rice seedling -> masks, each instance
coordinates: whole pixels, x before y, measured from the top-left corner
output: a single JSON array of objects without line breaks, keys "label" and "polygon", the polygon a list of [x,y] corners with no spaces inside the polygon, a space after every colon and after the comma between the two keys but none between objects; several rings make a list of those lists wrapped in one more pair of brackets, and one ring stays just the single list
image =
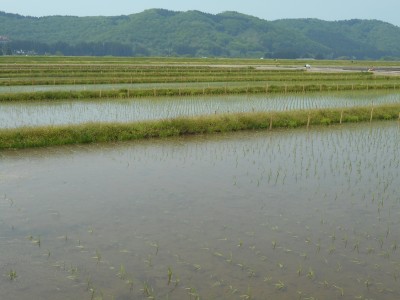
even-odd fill
[{"label": "rice seedling", "polygon": [[170,267],[168,267],[168,282],[167,284],[168,286],[171,282],[173,273]]},{"label": "rice seedling", "polygon": [[153,294],[154,292],[153,288],[148,284],[149,283],[145,281],[143,284],[143,288],[141,290],[146,297],[148,298],[151,297],[149,298],[154,298]]},{"label": "rice seedling", "polygon": [[252,291],[250,287],[248,285],[246,293],[241,295],[240,294],[240,298],[245,300],[249,300],[253,299]]},{"label": "rice seedling", "polygon": [[124,265],[121,264],[120,266],[119,273],[118,271],[117,275],[121,280],[125,280],[127,276],[126,270],[124,266]]},{"label": "rice seedling", "polygon": [[148,255],[146,259],[144,261],[147,265],[148,267],[152,267],[153,265],[152,260],[152,256],[150,255]]},{"label": "rice seedling", "polygon": [[9,269],[8,275],[9,279],[13,281],[14,280],[18,277],[18,276],[16,272],[16,271],[11,269],[10,271]]},{"label": "rice seedling", "polygon": [[315,274],[311,267],[310,267],[308,272],[306,276],[311,280],[315,278]]},{"label": "rice seedling", "polygon": [[297,270],[297,272],[296,272],[299,277],[302,275],[302,265],[300,264]]},{"label": "rice seedling", "polygon": [[185,289],[188,291],[189,299],[192,300],[190,299],[199,300],[200,298],[200,296],[195,288],[191,287]]},{"label": "rice seedling", "polygon": [[151,246],[155,248],[155,255],[158,255],[159,248],[159,244],[156,242],[152,242],[154,243],[150,243]]},{"label": "rice seedling", "polygon": [[336,285],[331,285],[340,292],[340,296],[343,297],[344,295],[344,289],[343,288]]},{"label": "rice seedling", "polygon": [[280,280],[279,279],[278,283],[275,283],[274,285],[277,290],[281,290],[281,291],[286,289],[287,288],[285,284]]},{"label": "rice seedling", "polygon": [[86,290],[89,291],[92,289],[93,285],[91,276],[88,276],[86,279]]},{"label": "rice seedling", "polygon": [[277,243],[274,239],[272,242],[272,246],[274,250],[275,249],[277,245]]},{"label": "rice seedling", "polygon": [[132,292],[134,288],[134,282],[132,278],[128,278],[126,281],[128,286],[129,286],[129,290]]},{"label": "rice seedling", "polygon": [[198,271],[201,270],[201,265],[197,264],[193,264],[193,266],[197,272]]},{"label": "rice seedling", "polygon": [[37,238],[32,237],[34,236],[29,236],[28,238],[33,244],[38,245],[39,248],[41,245],[41,239],[39,235]]},{"label": "rice seedling", "polygon": [[89,289],[91,296],[91,298],[89,299],[93,300],[94,298],[95,293],[95,289],[93,287]]},{"label": "rice seedling", "polygon": [[91,258],[95,259],[97,264],[98,264],[102,261],[102,257],[99,251],[97,250],[96,250],[95,254],[96,255]]}]

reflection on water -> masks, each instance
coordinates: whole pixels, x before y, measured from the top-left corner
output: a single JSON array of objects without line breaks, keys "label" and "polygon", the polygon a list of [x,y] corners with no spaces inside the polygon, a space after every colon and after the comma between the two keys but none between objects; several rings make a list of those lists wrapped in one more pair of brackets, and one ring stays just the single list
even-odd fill
[{"label": "reflection on water", "polygon": [[[0,248],[1,256],[0,299],[309,299],[399,299],[400,264],[399,257],[400,218],[399,167],[400,130],[396,122],[304,130],[245,133],[116,144],[0,152]],[[10,271],[15,271],[17,277],[11,281]]]},{"label": "reflection on water", "polygon": [[309,95],[300,94],[296,95],[277,95],[263,96],[259,95],[245,96],[232,96],[175,98],[155,98],[120,100],[80,101],[60,101],[0,103],[0,128],[14,128],[24,126],[57,125],[64,124],[73,124],[89,122],[125,122],[162,119],[186,116],[206,115],[219,113],[265,111],[281,111],[301,109],[307,109],[362,106],[376,105],[388,103],[400,103],[400,97],[398,93],[376,92],[354,92],[350,93],[328,93]]}]

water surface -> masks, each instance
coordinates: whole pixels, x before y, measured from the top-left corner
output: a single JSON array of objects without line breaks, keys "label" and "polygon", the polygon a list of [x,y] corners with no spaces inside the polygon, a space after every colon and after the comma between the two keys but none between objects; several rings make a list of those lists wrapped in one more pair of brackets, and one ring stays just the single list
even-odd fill
[{"label": "water surface", "polygon": [[193,116],[235,112],[270,111],[283,111],[303,109],[362,106],[366,106],[400,102],[400,95],[396,93],[378,92],[353,92],[351,93],[336,93],[277,95],[228,96],[206,97],[195,97],[149,98],[141,99],[85,101],[78,100],[72,101],[17,102],[13,103],[0,103],[0,128],[15,128],[25,126],[57,125],[66,124],[77,124],[89,122],[127,122],[164,119],[182,116]]},{"label": "water surface", "polygon": [[[400,197],[399,189],[400,167],[400,128],[397,122],[382,122],[363,125],[264,132],[255,132],[114,144],[0,152],[0,273],[0,299],[157,299],[400,299],[399,277]],[[17,279],[9,280],[9,271],[16,271]]]}]

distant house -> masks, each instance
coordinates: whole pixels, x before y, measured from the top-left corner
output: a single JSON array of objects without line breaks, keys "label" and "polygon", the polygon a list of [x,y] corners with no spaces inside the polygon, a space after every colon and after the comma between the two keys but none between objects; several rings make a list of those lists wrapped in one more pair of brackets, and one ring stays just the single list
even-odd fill
[{"label": "distant house", "polygon": [[5,43],[9,42],[9,41],[8,37],[4,36],[1,36],[0,34],[0,43]]}]

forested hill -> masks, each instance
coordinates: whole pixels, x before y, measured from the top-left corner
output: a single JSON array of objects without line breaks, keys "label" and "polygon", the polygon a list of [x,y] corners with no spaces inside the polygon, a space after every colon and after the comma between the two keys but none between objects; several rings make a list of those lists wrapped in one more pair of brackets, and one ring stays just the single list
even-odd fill
[{"label": "forested hill", "polygon": [[28,17],[0,12],[0,54],[17,53],[21,54],[34,53],[41,54],[88,55],[149,56],[166,56],[280,58],[324,58],[331,59],[338,58],[361,59],[400,59],[400,28],[385,22],[374,20],[324,21],[316,19],[287,19],[275,21],[268,21],[235,12],[226,12],[215,15],[203,13],[198,11],[176,12],[159,9],[152,9],[136,14],[112,17],[78,17],[68,16]]}]

